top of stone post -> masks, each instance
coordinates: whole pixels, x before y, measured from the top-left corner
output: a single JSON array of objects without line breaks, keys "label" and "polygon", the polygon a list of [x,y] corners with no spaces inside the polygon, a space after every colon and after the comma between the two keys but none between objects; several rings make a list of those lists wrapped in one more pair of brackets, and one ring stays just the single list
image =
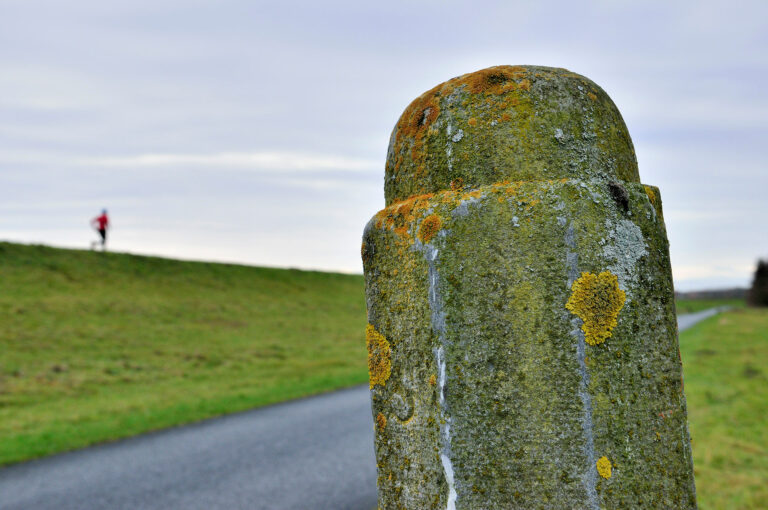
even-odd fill
[{"label": "top of stone post", "polygon": [[467,187],[473,188],[502,181],[525,181],[559,179],[598,179],[640,182],[634,148],[626,126],[615,104],[601,88],[587,78],[564,69],[533,66],[496,66],[460,76],[439,85],[419,96],[404,111],[392,133],[388,150],[385,179],[385,196],[387,205],[417,195]]}]

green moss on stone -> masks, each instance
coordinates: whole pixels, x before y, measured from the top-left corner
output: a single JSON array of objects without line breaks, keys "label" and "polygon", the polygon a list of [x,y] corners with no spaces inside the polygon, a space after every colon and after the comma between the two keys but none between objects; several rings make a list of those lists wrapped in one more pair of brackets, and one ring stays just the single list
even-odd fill
[{"label": "green moss on stone", "polygon": [[415,195],[448,189],[458,180],[471,188],[505,180],[515,181],[594,177],[639,182],[636,159],[632,142],[620,113],[607,94],[589,79],[564,69],[530,66],[498,66],[463,75],[443,83],[423,94],[408,106],[393,130],[386,164],[385,191],[387,205]]}]

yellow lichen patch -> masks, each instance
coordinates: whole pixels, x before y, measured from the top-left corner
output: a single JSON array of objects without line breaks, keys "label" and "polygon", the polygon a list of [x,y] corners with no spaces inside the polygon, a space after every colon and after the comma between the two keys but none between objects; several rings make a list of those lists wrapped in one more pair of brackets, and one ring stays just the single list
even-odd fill
[{"label": "yellow lichen patch", "polygon": [[473,117],[468,120],[468,124],[471,126],[476,126],[477,124],[477,119]]},{"label": "yellow lichen patch", "polygon": [[586,95],[593,101],[595,101],[597,100],[597,96],[594,93],[590,92]]},{"label": "yellow lichen patch", "polygon": [[476,189],[463,194],[461,197],[461,200],[468,200],[474,198],[481,198],[483,194],[482,190]]},{"label": "yellow lichen patch", "polygon": [[656,195],[654,190],[650,186],[644,185],[644,188],[647,195],[651,203],[655,206],[656,204]]},{"label": "yellow lichen patch", "polygon": [[581,328],[585,335],[586,343],[593,346],[601,343],[611,336],[612,330],[617,324],[617,317],[625,302],[626,298],[625,292],[619,288],[617,276],[607,270],[597,275],[585,271],[572,285],[572,293],[565,307],[583,320]]},{"label": "yellow lichen patch", "polygon": [[598,473],[604,478],[607,479],[611,478],[612,472],[612,466],[610,460],[605,456],[604,456],[597,460],[596,465]]},{"label": "yellow lichen patch", "polygon": [[419,238],[423,243],[427,243],[431,241],[441,228],[442,222],[441,217],[435,214],[431,214],[424,219],[421,223],[418,234]]},{"label": "yellow lichen patch", "polygon": [[531,86],[531,84],[530,80],[526,79],[524,79],[519,83],[519,87],[524,90],[529,91]]},{"label": "yellow lichen patch", "polygon": [[376,424],[379,431],[383,431],[386,426],[387,422],[386,418],[382,413],[378,413],[376,417]]},{"label": "yellow lichen patch", "polygon": [[431,386],[435,386],[437,383],[436,375],[435,374],[431,374],[429,378],[429,383]]},{"label": "yellow lichen patch", "polygon": [[390,345],[386,338],[381,334],[369,323],[366,328],[366,340],[368,352],[369,386],[372,390],[376,384],[384,386],[389,378],[391,373],[391,350]]}]

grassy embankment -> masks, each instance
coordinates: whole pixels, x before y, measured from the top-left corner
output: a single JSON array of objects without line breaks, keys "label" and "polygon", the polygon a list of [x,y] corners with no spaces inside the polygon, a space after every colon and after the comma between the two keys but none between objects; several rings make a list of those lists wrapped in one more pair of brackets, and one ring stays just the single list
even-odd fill
[{"label": "grassy embankment", "polygon": [[203,263],[0,243],[0,465],[98,442],[366,382],[365,311],[362,276]]},{"label": "grassy embankment", "polygon": [[711,318],[680,334],[680,345],[684,366],[685,388],[688,404],[698,499],[701,510],[768,509],[768,377],[768,309],[737,309]]},{"label": "grassy embankment", "polygon": [[676,302],[676,309],[678,314],[682,314],[693,313],[716,307],[727,306],[734,308],[745,307],[745,301],[742,299],[678,299]]},{"label": "grassy embankment", "polygon": [[[365,316],[361,277],[322,273],[186,262],[116,254],[102,254],[0,243],[0,464],[20,460],[367,381],[364,335]],[[768,508],[768,433],[764,424],[768,419],[768,310],[737,310],[713,317],[680,335],[699,496],[701,509]],[[680,313],[736,302],[678,302]]]}]

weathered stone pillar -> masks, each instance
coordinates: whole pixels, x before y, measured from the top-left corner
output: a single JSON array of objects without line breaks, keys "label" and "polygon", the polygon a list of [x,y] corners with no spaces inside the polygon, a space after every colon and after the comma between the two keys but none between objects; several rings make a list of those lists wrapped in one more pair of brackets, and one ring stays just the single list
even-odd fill
[{"label": "weathered stone pillar", "polygon": [[362,251],[366,280],[370,381],[375,427],[379,504],[382,509],[623,508],[696,508],[696,501],[667,242],[658,188],[641,185],[632,143],[619,111],[603,90],[586,78],[559,68],[498,66],[455,78],[421,95],[404,111],[391,136],[385,175],[386,207],[367,224]]}]

